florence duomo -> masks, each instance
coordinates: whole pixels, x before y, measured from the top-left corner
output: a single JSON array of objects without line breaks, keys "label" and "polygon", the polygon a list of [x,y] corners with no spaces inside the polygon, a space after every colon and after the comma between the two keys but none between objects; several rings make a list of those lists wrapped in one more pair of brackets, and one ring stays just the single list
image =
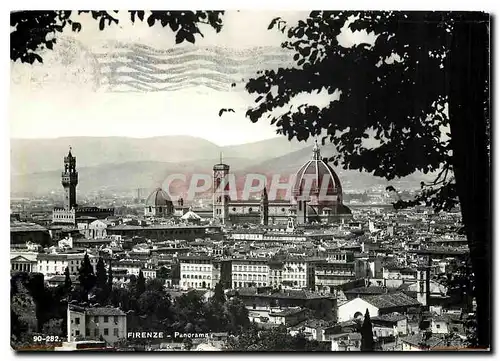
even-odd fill
[{"label": "florence duomo", "polygon": [[315,141],[313,146],[311,159],[301,166],[291,178],[293,184],[291,189],[293,196],[289,201],[276,199],[269,201],[266,184],[260,196],[260,200],[230,200],[229,165],[221,163],[214,165],[214,199],[213,204],[214,218],[223,223],[259,222],[265,225],[276,223],[286,223],[290,217],[295,218],[296,224],[319,223],[331,223],[351,216],[351,211],[342,202],[342,188],[339,177],[332,168],[322,159],[317,141]]},{"label": "florence duomo", "polygon": [[490,14],[479,11],[371,11],[198,10],[26,10],[10,12],[10,95],[10,345],[15,352],[62,351],[85,352],[314,352],[370,355],[375,352],[491,351],[491,233]]}]

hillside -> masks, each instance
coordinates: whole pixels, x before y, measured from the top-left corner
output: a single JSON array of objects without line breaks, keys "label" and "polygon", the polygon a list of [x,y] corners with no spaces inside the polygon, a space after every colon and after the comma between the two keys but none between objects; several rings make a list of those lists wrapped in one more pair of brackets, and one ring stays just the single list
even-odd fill
[{"label": "hillside", "polygon": [[206,160],[213,164],[218,161],[222,151],[224,159],[241,158],[249,159],[243,163],[233,161],[233,167],[246,166],[253,161],[254,163],[281,156],[306,146],[304,143],[288,142],[283,136],[258,142],[232,146],[222,147],[203,139],[189,136],[164,136],[151,138],[103,137],[77,137],[50,139],[11,139],[11,174],[27,174],[58,170],[62,169],[62,157],[67,154],[70,144],[77,159],[78,168],[90,167],[108,164],[121,164],[131,162],[159,162],[178,163],[202,160]]},{"label": "hillside", "polygon": [[[143,139],[115,137],[102,138],[84,137],[31,140],[11,140],[11,194],[31,193],[42,195],[51,192],[62,192],[60,177],[63,159],[71,143],[76,156],[79,175],[78,191],[82,194],[95,191],[118,192],[134,192],[137,188],[152,189],[158,186],[163,186],[168,175],[184,173],[190,182],[190,175],[197,173],[211,176],[213,165],[219,161],[221,151],[224,155],[224,163],[229,164],[232,172],[236,175],[237,188],[241,190],[245,183],[245,175],[250,173],[265,174],[271,182],[273,175],[280,175],[283,179],[295,174],[300,167],[312,157],[312,145],[296,142],[288,142],[286,138],[279,137],[258,142],[234,146],[220,147],[203,139],[186,136],[167,136]],[[341,179],[345,192],[358,192],[369,188],[391,184],[401,189],[413,189],[418,187],[421,180],[429,180],[432,176],[415,173],[407,177],[390,182],[363,172],[342,169],[337,167],[335,170]],[[334,155],[335,150],[332,144],[326,144],[321,150],[323,157]],[[172,193],[185,193],[187,185],[176,183],[172,189]]]},{"label": "hillside", "polygon": [[[346,170],[340,167],[335,167],[330,164],[339,176],[345,191],[362,191],[365,189],[379,185],[393,185],[403,189],[414,189],[419,187],[421,181],[428,181],[433,179],[433,174],[425,175],[419,172],[416,172],[408,176],[390,181],[390,182],[382,178],[374,176],[368,173],[354,170]],[[285,176],[291,174],[295,174],[300,167],[312,157],[312,146],[308,146],[304,148],[279,157],[276,157],[257,164],[252,164],[242,172],[249,173],[264,173],[269,175],[278,174]],[[321,148],[321,154],[324,158],[329,157],[334,155],[336,151],[332,144],[328,144]]]}]

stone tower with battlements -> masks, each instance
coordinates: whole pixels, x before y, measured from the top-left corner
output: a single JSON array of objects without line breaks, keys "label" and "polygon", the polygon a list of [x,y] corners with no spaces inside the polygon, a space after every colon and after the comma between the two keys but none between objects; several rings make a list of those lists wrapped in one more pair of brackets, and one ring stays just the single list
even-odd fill
[{"label": "stone tower with battlements", "polygon": [[61,176],[61,182],[65,190],[64,207],[65,210],[70,210],[77,207],[76,198],[76,187],[78,183],[78,173],[76,170],[76,157],[73,156],[71,152],[71,147],[70,147],[68,155],[64,157],[64,170]]}]

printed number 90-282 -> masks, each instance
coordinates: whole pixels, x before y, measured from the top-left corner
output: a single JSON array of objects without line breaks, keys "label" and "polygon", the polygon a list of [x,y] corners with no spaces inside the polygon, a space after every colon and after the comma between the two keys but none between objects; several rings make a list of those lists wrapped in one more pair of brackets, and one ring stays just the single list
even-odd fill
[{"label": "printed number 90-282", "polygon": [[33,341],[36,342],[59,342],[59,336],[48,336],[44,337],[40,335],[35,335],[37,336],[33,336]]}]

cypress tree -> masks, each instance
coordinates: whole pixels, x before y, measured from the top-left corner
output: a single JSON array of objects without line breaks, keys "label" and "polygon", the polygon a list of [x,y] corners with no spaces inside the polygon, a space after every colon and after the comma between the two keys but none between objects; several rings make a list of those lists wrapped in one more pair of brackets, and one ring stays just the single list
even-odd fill
[{"label": "cypress tree", "polygon": [[90,262],[88,254],[86,252],[82,263],[79,270],[79,277],[80,285],[82,293],[82,297],[84,301],[88,301],[88,293],[92,290],[96,283],[96,277],[94,273],[94,270]]},{"label": "cypress tree", "polygon": [[143,293],[144,293],[146,288],[145,283],[145,279],[142,270],[140,270],[139,275],[137,279],[136,289],[137,297],[138,297]]},{"label": "cypress tree", "polygon": [[102,258],[99,258],[99,260],[96,267],[96,287],[100,288],[104,290],[106,289],[107,281],[107,276],[105,267],[104,262]]},{"label": "cypress tree", "polygon": [[372,325],[369,312],[367,308],[366,311],[363,323],[361,327],[361,334],[362,338],[361,343],[361,351],[374,351],[373,332]]},{"label": "cypress tree", "polygon": [[109,266],[107,281],[107,282],[108,289],[111,293],[113,284],[113,279],[112,266],[111,261],[110,259]]},{"label": "cypress tree", "polygon": [[221,306],[226,302],[226,296],[225,296],[223,287],[221,283],[222,282],[218,282],[215,287],[214,290],[214,294],[212,297],[212,301],[217,304]]},{"label": "cypress tree", "polygon": [[65,276],[64,289],[67,291],[71,290],[72,282],[70,276],[69,269],[67,266],[65,269]]}]

